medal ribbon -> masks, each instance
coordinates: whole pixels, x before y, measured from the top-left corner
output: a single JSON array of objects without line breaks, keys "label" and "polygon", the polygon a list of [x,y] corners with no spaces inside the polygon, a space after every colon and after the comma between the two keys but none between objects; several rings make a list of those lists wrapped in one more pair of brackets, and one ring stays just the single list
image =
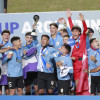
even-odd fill
[{"label": "medal ribbon", "polygon": [[16,50],[15,51],[16,55],[18,60],[21,60],[20,49],[18,50],[18,54]]}]

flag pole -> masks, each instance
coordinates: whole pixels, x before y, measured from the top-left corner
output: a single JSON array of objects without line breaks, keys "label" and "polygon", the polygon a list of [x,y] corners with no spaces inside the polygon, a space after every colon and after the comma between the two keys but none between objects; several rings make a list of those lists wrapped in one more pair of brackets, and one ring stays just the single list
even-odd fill
[{"label": "flag pole", "polygon": [[4,13],[4,0],[0,0],[0,13]]}]

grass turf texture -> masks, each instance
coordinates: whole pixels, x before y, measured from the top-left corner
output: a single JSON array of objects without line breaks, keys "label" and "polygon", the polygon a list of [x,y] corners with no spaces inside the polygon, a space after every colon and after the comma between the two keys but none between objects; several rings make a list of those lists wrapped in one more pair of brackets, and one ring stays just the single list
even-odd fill
[{"label": "grass turf texture", "polygon": [[100,0],[8,0],[8,13],[24,12],[41,12],[56,11],[64,11],[68,8],[69,8],[74,11],[87,10],[100,10]]}]

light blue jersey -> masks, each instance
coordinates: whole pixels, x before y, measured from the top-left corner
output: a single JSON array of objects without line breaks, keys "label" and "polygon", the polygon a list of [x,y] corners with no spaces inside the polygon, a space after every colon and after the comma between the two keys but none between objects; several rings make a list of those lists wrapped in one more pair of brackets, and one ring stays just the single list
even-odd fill
[{"label": "light blue jersey", "polygon": [[[70,29],[68,28],[70,27],[66,27],[66,29],[68,33],[69,37],[72,37],[72,33]],[[60,23],[57,22],[58,27]],[[58,36],[59,34],[61,36],[60,32],[58,32]]]},{"label": "light blue jersey", "polygon": [[35,45],[34,45],[32,41],[31,45],[26,45],[26,43],[22,45],[22,48],[27,51],[28,54],[29,52],[30,56],[25,56],[27,57],[24,56],[22,60],[22,65],[23,71],[24,79],[27,78],[27,72],[31,72],[29,71],[34,72],[38,71],[37,70],[37,62],[36,49]]},{"label": "light blue jersey", "polygon": [[[6,63],[2,65],[2,61],[1,62],[1,78],[0,85],[7,85],[7,61]],[[12,45],[10,41],[9,41],[4,44],[2,40],[0,41],[0,45],[1,43],[5,46],[0,49],[8,47],[12,47]],[[5,52],[4,54],[3,52],[2,59],[3,60],[4,57],[5,59],[6,55],[7,52]]]},{"label": "light blue jersey", "polygon": [[[61,68],[57,67],[57,75],[59,80],[69,80],[70,78],[69,73],[73,73],[73,66],[72,61],[70,57],[70,55],[65,55],[67,56],[62,56],[58,57],[58,61],[63,63],[63,66],[65,66],[65,68],[70,68],[68,74],[63,77],[62,78],[60,74]],[[62,74],[63,74],[63,73],[62,72]]]},{"label": "light blue jersey", "polygon": [[60,35],[59,36],[57,32],[57,35],[54,40],[50,35],[49,44],[51,45],[56,49],[54,50],[58,51],[59,47],[60,49],[63,44],[63,39]]},{"label": "light blue jersey", "polygon": [[[99,65],[100,67],[100,56],[98,52],[97,51],[90,48],[88,51],[88,60],[89,70],[91,70],[98,67]],[[97,63],[95,64],[96,63],[90,60],[91,55],[95,56],[95,57],[97,61]],[[90,73],[92,77],[93,76],[100,76],[100,71],[94,73]]]},{"label": "light blue jersey", "polygon": [[41,44],[37,46],[38,60],[38,66],[37,67],[38,71],[46,73],[54,73],[54,68],[52,63],[50,60],[49,62],[51,66],[52,67],[48,68],[46,66],[47,61],[46,63],[47,59],[48,55],[49,55],[55,52],[55,49],[52,47],[50,47],[48,46],[43,49],[41,45]]},{"label": "light blue jersey", "polygon": [[[22,49],[26,50],[27,51],[33,48],[36,48],[37,43],[36,46],[33,41],[30,45],[28,45],[25,43],[22,44]],[[30,56],[25,57],[24,59],[29,59],[37,54],[35,53]]]},{"label": "light blue jersey", "polygon": [[0,44],[3,44],[5,46],[1,48],[9,47],[12,47],[12,43],[9,41],[4,44],[3,41],[0,41]]},{"label": "light blue jersey", "polygon": [[[23,76],[22,69],[22,59],[23,53],[22,49],[20,49],[16,51],[16,50],[7,51],[7,55],[9,52],[13,52],[13,55],[11,59],[8,59],[6,55],[6,58],[5,56],[2,62],[4,64],[6,61],[7,63],[7,76],[10,77],[18,77]],[[17,59],[17,56],[19,55],[20,60]]]},{"label": "light blue jersey", "polygon": [[86,39],[86,45],[87,51],[90,47],[90,42],[89,44],[90,39],[89,41],[89,36],[87,36]]},{"label": "light blue jersey", "polygon": [[[49,54],[47,59],[47,63],[49,63],[50,60],[53,58],[57,58],[55,59],[56,62],[60,61],[59,62],[62,62],[63,63],[63,66],[64,67],[62,72],[64,71],[64,69],[66,70],[66,69],[69,69],[67,71],[69,70],[69,72],[68,73],[73,73],[73,64],[69,54],[65,56],[62,56],[62,55],[61,56],[59,52],[54,52],[53,54],[50,55]],[[57,75],[59,80],[69,80],[70,79],[69,74],[66,74],[64,77],[61,76],[61,68],[59,68],[57,67]],[[62,74],[63,74],[63,73]]]}]

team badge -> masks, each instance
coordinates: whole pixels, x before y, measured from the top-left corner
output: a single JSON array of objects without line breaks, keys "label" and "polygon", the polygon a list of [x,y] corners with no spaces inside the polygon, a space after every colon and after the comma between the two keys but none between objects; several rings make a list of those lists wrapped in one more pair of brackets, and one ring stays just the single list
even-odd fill
[{"label": "team badge", "polygon": [[23,46],[25,47],[25,43]]},{"label": "team badge", "polygon": [[48,51],[46,51],[46,54],[48,54]]},{"label": "team badge", "polygon": [[54,81],[51,81],[51,85],[54,85]]},{"label": "team badge", "polygon": [[9,54],[13,54],[12,50],[11,52],[10,50]]},{"label": "team badge", "polygon": [[63,59],[61,62],[64,63]]},{"label": "team badge", "polygon": [[19,54],[22,56],[22,53]]},{"label": "team badge", "polygon": [[57,42],[56,45],[59,46],[59,42]]}]

